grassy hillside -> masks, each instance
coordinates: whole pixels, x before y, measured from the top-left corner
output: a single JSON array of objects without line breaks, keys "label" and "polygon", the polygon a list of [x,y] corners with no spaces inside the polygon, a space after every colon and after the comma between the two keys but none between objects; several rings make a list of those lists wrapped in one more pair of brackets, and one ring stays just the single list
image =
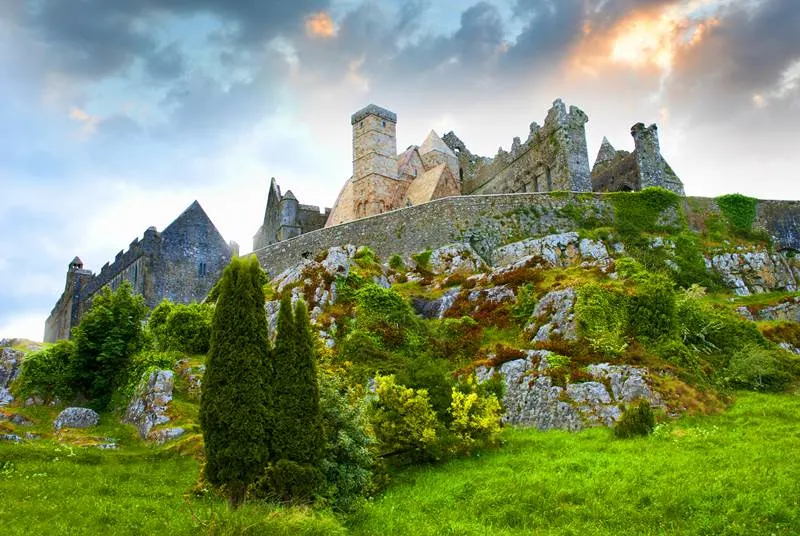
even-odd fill
[{"label": "grassy hillside", "polygon": [[437,466],[409,468],[395,473],[386,492],[350,518],[302,508],[284,509],[253,503],[231,514],[221,499],[192,493],[200,469],[196,460],[170,451],[142,447],[113,452],[41,442],[18,445],[0,443],[0,522],[5,534],[325,534],[401,535],[476,534],[795,534],[800,533],[800,459],[791,453],[800,452],[800,395],[739,393],[729,412],[709,417],[686,417],[659,428],[651,438],[616,441],[608,429],[592,429],[576,434],[518,429],[503,432],[504,448]]}]

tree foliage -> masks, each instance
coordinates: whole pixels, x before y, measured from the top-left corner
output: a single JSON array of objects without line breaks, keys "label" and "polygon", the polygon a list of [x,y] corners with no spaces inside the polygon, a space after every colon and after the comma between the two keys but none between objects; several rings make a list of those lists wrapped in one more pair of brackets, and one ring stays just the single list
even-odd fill
[{"label": "tree foliage", "polygon": [[114,390],[122,380],[123,373],[132,355],[141,348],[144,340],[142,326],[147,310],[142,296],[133,294],[133,287],[125,280],[114,293],[107,287],[93,298],[91,307],[83,317],[73,332],[75,347],[72,363],[72,376],[75,388],[86,395],[96,407],[104,407],[108,405]]},{"label": "tree foliage", "polygon": [[204,471],[207,481],[225,492],[233,506],[238,506],[244,498],[246,488],[261,474],[269,459],[269,422],[267,410],[270,405],[268,386],[272,375],[269,359],[268,327],[264,307],[261,269],[256,259],[252,257],[247,259],[235,258],[225,270],[219,285],[219,293],[212,325],[210,349],[201,394],[200,419],[205,445],[206,463]]},{"label": "tree foliage", "polygon": [[308,500],[321,482],[322,476],[319,467],[323,453],[324,439],[320,409],[320,399],[313,337],[305,303],[298,300],[293,313],[290,299],[287,294],[282,300],[278,316],[277,333],[272,361],[276,376],[271,386],[272,429],[271,434],[271,462],[266,481],[273,496],[283,500]]}]

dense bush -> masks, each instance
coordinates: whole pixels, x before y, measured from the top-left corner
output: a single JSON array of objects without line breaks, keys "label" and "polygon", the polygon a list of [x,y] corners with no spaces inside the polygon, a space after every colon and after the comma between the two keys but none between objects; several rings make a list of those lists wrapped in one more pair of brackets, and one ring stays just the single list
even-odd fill
[{"label": "dense bush", "polygon": [[376,397],[370,412],[370,421],[376,437],[380,454],[383,458],[391,456],[414,462],[430,459],[436,446],[438,437],[437,430],[439,425],[425,389],[416,390],[397,384],[393,376],[377,376],[375,380],[376,388]]},{"label": "dense bush", "polygon": [[450,408],[451,420],[449,428],[457,440],[456,450],[464,450],[468,451],[475,446],[482,446],[493,441],[500,428],[500,420],[502,413],[502,406],[494,394],[481,394],[472,381],[468,383],[471,388],[466,392],[455,387],[452,391],[452,399]]},{"label": "dense bush", "polygon": [[83,316],[80,323],[73,331],[75,350],[73,355],[72,376],[75,388],[87,396],[95,407],[102,408],[108,404],[114,391],[124,380],[124,373],[131,357],[142,347],[144,340],[142,324],[147,311],[142,296],[133,294],[133,289],[129,282],[124,281],[114,293],[108,287],[93,297],[91,308]]},{"label": "dense bush", "polygon": [[630,438],[636,436],[645,436],[651,434],[656,423],[654,414],[648,401],[642,400],[638,404],[626,408],[619,420],[615,424],[613,430],[615,436],[619,438]]},{"label": "dense bush", "polygon": [[385,348],[410,350],[422,343],[420,321],[411,308],[407,301],[394,290],[384,288],[372,283],[368,283],[355,292],[355,326],[378,336]]},{"label": "dense bush", "polygon": [[320,497],[337,510],[350,510],[365,496],[374,490],[373,475],[377,462],[373,448],[375,440],[367,419],[368,401],[364,396],[346,388],[341,379],[329,374],[321,373],[319,377],[321,417],[325,443],[320,468],[325,479],[318,491]]},{"label": "dense bush", "polygon": [[628,322],[626,296],[620,292],[594,283],[589,283],[578,289],[575,307],[575,316],[580,334],[588,340],[594,350],[611,355],[618,355],[624,351],[628,344],[626,334]]},{"label": "dense bush", "polygon": [[633,294],[628,299],[628,308],[629,330],[631,334],[643,341],[655,342],[675,338],[677,331],[676,298],[673,281],[664,274],[658,273],[641,272],[633,277],[636,284]]},{"label": "dense bush", "polygon": [[[148,324],[160,349],[165,350],[175,350],[190,354],[204,354],[208,352],[210,343],[211,325],[214,311],[212,306],[201,304],[193,303],[188,305],[180,304],[169,304],[169,311],[165,318],[157,317],[157,324],[153,326],[152,314]],[[165,306],[164,301],[153,312]]]},{"label": "dense bush", "polygon": [[759,391],[780,391],[791,381],[791,375],[787,370],[787,361],[781,358],[782,351],[769,349],[750,344],[734,353],[724,374],[726,384],[731,387]]},{"label": "dense bush", "polygon": [[15,394],[20,398],[24,399],[37,396],[47,403],[57,399],[67,403],[74,395],[74,386],[72,370],[72,363],[75,346],[71,340],[62,340],[47,348],[27,356],[21,366],[20,378],[14,387]]},{"label": "dense bush", "polygon": [[397,254],[394,254],[389,257],[388,264],[390,268],[396,271],[402,271],[406,269],[405,264],[401,256]]}]

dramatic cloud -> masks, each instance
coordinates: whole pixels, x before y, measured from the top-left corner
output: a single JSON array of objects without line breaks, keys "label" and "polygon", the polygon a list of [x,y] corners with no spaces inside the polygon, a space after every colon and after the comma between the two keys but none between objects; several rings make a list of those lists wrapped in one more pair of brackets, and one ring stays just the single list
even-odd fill
[{"label": "dramatic cloud", "polygon": [[398,112],[398,146],[420,143],[430,129],[455,130],[474,152],[487,155],[527,134],[531,120],[541,122],[555,97],[586,110],[590,159],[606,134],[617,147],[631,149],[630,126],[637,122],[660,122],[661,148],[692,194],[714,195],[735,190],[762,197],[800,198],[796,177],[796,134],[800,111],[800,12],[790,0],[486,0],[466,3],[456,0],[301,0],[286,2],[241,0],[4,0],[0,9],[0,120],[7,135],[0,147],[0,226],[5,250],[0,255],[0,335],[40,335],[43,322],[62,287],[66,263],[77,253],[95,270],[150,225],[165,226],[196,197],[228,238],[239,241],[246,252],[261,218],[269,176],[275,176],[303,202],[329,206],[352,168],[349,114],[372,101]]}]

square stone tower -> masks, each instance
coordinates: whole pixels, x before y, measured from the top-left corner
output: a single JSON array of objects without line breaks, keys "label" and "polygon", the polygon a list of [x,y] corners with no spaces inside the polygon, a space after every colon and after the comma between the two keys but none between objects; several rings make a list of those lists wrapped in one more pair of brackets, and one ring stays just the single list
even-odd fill
[{"label": "square stone tower", "polygon": [[398,179],[396,131],[397,116],[393,112],[372,104],[352,115],[351,120],[353,131],[353,176],[352,180],[353,190],[354,216],[358,218],[379,214],[397,208],[398,199],[402,193],[404,181]]}]

